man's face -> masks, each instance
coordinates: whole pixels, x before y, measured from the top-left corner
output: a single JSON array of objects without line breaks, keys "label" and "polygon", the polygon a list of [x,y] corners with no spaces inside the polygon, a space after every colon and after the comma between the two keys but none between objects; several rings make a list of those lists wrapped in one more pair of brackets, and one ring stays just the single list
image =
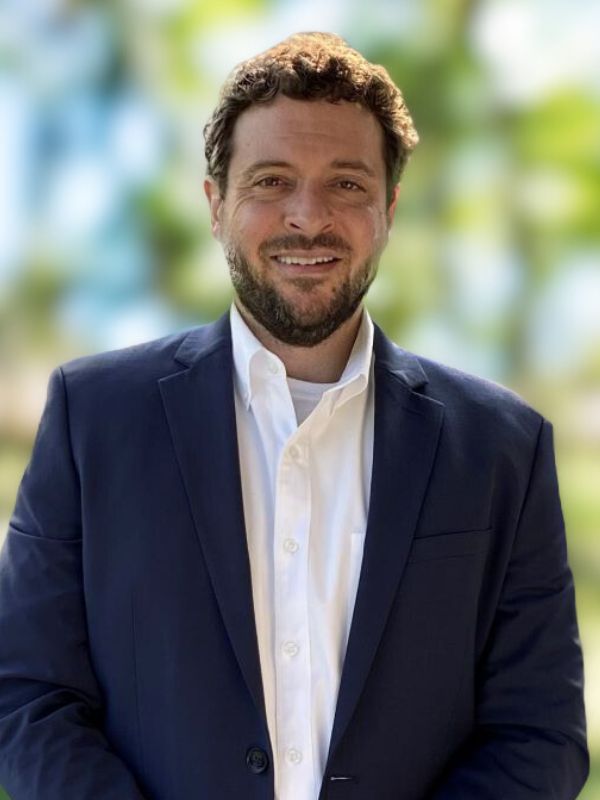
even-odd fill
[{"label": "man's face", "polygon": [[210,203],[213,234],[222,242],[237,296],[254,320],[280,341],[293,345],[310,346],[321,342],[354,314],[376,273],[378,260],[385,245],[397,198],[397,190],[387,208],[382,128],[372,114],[360,106],[346,102],[300,101],[278,96],[273,102],[253,106],[241,114],[235,125],[225,198],[221,197],[214,182],[207,180],[204,186]]}]

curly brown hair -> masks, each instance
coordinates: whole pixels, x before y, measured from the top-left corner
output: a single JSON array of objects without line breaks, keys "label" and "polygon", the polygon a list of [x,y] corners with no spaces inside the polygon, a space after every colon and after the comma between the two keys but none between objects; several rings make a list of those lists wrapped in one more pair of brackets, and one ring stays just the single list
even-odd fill
[{"label": "curly brown hair", "polygon": [[358,103],[372,112],[381,125],[384,136],[384,157],[386,168],[386,190],[389,203],[410,154],[418,142],[418,135],[402,94],[384,67],[370,63],[339,36],[329,33],[312,32],[295,34],[262,53],[243,62],[234,69],[222,87],[218,104],[204,129],[207,174],[216,181],[223,197],[226,192],[234,126],[240,114],[252,104],[269,102],[279,94],[298,100],[326,100],[334,103],[341,100]]}]

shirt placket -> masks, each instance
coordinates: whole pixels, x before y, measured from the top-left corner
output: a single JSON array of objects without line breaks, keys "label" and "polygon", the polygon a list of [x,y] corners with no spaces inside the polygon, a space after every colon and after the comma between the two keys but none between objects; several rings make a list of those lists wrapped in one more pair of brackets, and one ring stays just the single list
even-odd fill
[{"label": "shirt placket", "polygon": [[309,550],[310,510],[309,448],[307,438],[293,435],[284,446],[278,466],[276,489],[274,551],[275,627],[275,657],[276,665],[278,750],[281,797],[290,800],[312,796],[314,779],[311,722],[311,676],[309,642],[308,568]]}]

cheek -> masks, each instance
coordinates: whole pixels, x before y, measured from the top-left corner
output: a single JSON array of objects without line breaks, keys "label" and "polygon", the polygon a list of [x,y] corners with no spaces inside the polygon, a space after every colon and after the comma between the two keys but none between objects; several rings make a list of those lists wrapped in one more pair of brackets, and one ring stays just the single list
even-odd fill
[{"label": "cheek", "polygon": [[277,232],[275,214],[267,212],[264,208],[246,205],[241,205],[233,211],[228,221],[227,229],[230,236],[246,249],[251,249],[257,247],[267,238]]},{"label": "cheek", "polygon": [[356,219],[350,229],[359,240],[362,247],[368,250],[378,250],[384,247],[387,242],[388,227],[385,213],[378,209],[370,209],[367,214],[361,215],[360,219]]}]

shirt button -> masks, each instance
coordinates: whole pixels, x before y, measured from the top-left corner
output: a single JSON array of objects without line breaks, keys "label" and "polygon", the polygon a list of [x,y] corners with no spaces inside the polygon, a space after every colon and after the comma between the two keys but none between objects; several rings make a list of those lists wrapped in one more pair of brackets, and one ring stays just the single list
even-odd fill
[{"label": "shirt button", "polygon": [[285,551],[289,553],[296,553],[299,548],[299,544],[294,538],[288,538],[284,540],[283,546]]},{"label": "shirt button", "polygon": [[302,451],[300,447],[296,444],[292,444],[289,448],[289,455],[292,460],[297,462],[301,460],[302,455]]},{"label": "shirt button", "polygon": [[268,369],[271,374],[275,375],[279,374],[280,370],[279,365],[274,361],[269,361],[268,365]]},{"label": "shirt button", "polygon": [[302,760],[302,752],[295,748],[289,748],[286,753],[286,757],[288,762],[293,765],[298,765]]},{"label": "shirt button", "polygon": [[291,657],[293,657],[297,655],[299,651],[299,646],[296,642],[292,641],[288,641],[283,644],[282,649],[285,654]]}]

